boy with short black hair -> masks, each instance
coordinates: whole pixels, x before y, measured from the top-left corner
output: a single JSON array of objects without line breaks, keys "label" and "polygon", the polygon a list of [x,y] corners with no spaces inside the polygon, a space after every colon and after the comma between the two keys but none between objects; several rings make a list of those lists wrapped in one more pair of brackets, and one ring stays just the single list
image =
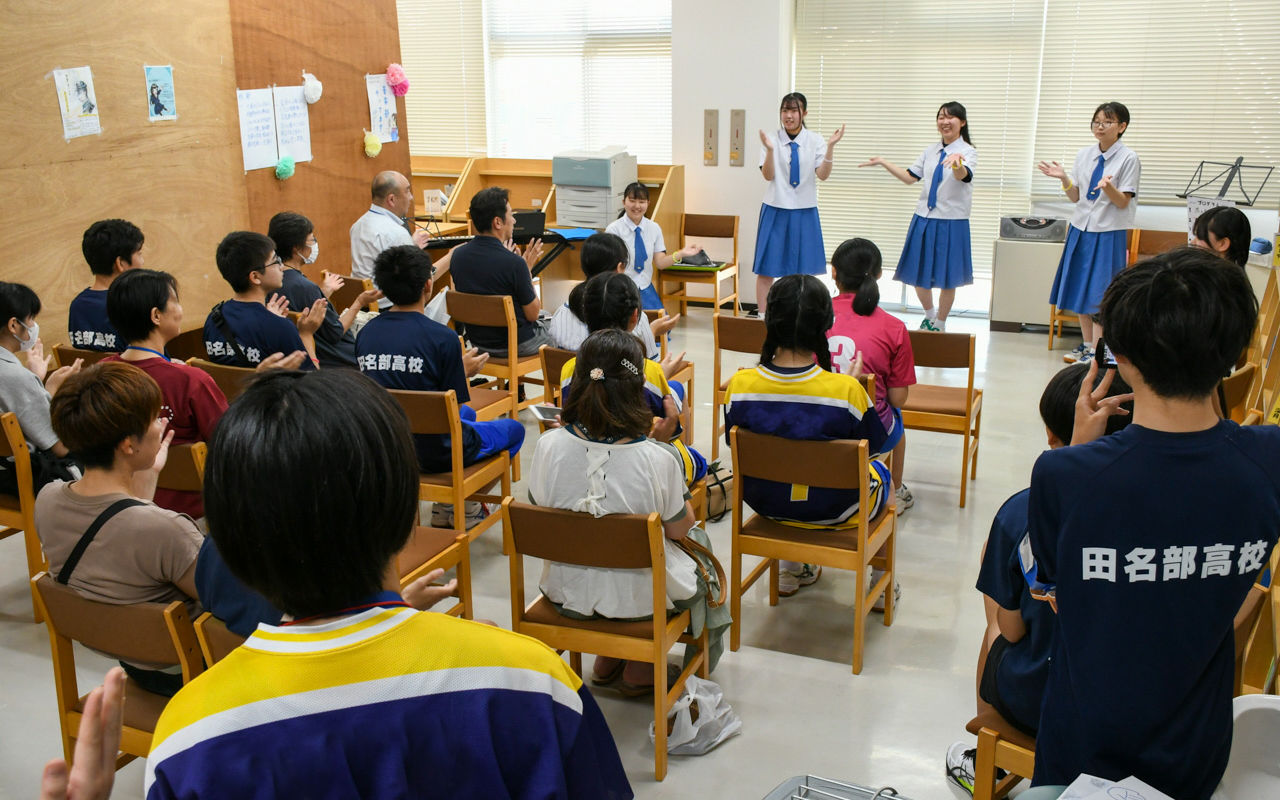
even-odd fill
[{"label": "boy with short black hair", "polygon": [[111,324],[106,311],[106,292],[117,276],[129,269],[145,266],[141,250],[145,239],[139,228],[124,219],[108,219],[95,222],[86,230],[82,238],[82,253],[94,277],[93,284],[78,294],[71,302],[68,312],[68,332],[71,345],[78,348],[100,351],[121,352],[126,343]]},{"label": "boy with short black hair", "polygon": [[248,231],[235,231],[226,235],[217,248],[216,261],[220,273],[235,293],[233,299],[216,304],[208,315],[204,328],[205,345],[210,360],[227,365],[253,368],[275,353],[291,354],[303,350],[308,357],[301,365],[304,370],[314,369],[318,364],[313,335],[323,321],[326,303],[322,297],[307,309],[300,309],[296,326],[285,316],[287,301],[281,296],[268,305],[267,297],[283,285],[283,267],[273,241],[265,235]]},{"label": "boy with short black hair", "polygon": [[1259,308],[1248,279],[1239,268],[1204,250],[1181,248],[1120,271],[1108,288],[1099,308],[1104,337],[1134,395],[1133,423],[1120,433],[1098,439],[1113,409],[1082,393],[1073,434],[1073,447],[1043,453],[1033,469],[1029,503],[1029,534],[1038,583],[1054,587],[1058,626],[1037,739],[1034,784],[1069,784],[1081,772],[1115,780],[1132,775],[1178,798],[1209,798],[1226,768],[1232,730],[1233,618],[1276,541],[1280,507],[1280,429],[1270,426],[1241,427],[1216,415],[1212,400],[1215,388],[1249,342]]}]

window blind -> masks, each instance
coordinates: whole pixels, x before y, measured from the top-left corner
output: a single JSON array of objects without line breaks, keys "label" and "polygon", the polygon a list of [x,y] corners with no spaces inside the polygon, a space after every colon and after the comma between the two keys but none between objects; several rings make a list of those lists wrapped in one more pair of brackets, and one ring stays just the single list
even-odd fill
[{"label": "window blind", "polygon": [[410,81],[411,90],[405,97],[410,155],[463,156],[486,156],[485,45],[481,0],[397,0],[402,64]]}]

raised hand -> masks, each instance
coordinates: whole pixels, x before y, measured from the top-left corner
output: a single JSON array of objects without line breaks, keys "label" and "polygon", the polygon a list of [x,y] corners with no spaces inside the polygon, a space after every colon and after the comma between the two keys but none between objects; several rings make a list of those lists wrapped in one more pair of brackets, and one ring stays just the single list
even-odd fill
[{"label": "raised hand", "polygon": [[666,357],[659,362],[664,374],[668,379],[673,375],[679,372],[687,366],[688,362],[684,360],[685,350],[677,354],[669,352]]},{"label": "raised hand", "polygon": [[857,165],[859,168],[873,166],[884,166],[886,163],[882,157],[874,156],[864,162]]},{"label": "raised hand", "polygon": [[103,686],[93,690],[86,699],[74,752],[74,765],[71,769],[62,758],[51,760],[44,767],[41,783],[40,800],[107,800],[111,793],[116,770],[116,761],[121,735],[126,676],[120,667],[113,667],[105,676]]},{"label": "raised hand", "polygon": [[761,141],[766,150],[771,151],[774,149],[774,144],[773,139],[762,130],[759,130],[759,136]]},{"label": "raised hand", "polygon": [[650,328],[655,337],[665,335],[670,331],[681,316],[679,313],[672,315],[667,315],[665,312],[650,323]]},{"label": "raised hand", "polygon": [[307,357],[307,352],[299,350],[287,355],[279,352],[271,354],[262,360],[254,369],[259,372],[275,369],[298,369]]},{"label": "raised hand", "polygon": [[57,369],[48,378],[45,382],[45,388],[51,394],[56,394],[57,390],[68,377],[79,372],[83,365],[83,359],[77,358],[71,365]]},{"label": "raised hand", "polygon": [[946,157],[943,162],[943,166],[955,170],[957,170],[963,167],[963,154],[959,153],[953,153]]},{"label": "raised hand", "polygon": [[289,309],[289,304],[287,299],[284,295],[276,293],[266,303],[267,309],[277,316],[285,317]]},{"label": "raised hand", "polygon": [[1107,394],[1116,374],[1116,370],[1108,369],[1106,374],[1096,388],[1092,388],[1097,375],[1098,359],[1090,361],[1088,371],[1080,389],[1076,402],[1074,424],[1071,444],[1076,445],[1096,440],[1104,435],[1108,419],[1112,416],[1130,414],[1128,410],[1123,408],[1122,404],[1133,400],[1133,394],[1129,393],[1108,397]]},{"label": "raised hand", "polygon": [[1039,161],[1038,166],[1039,170],[1046,176],[1057,179],[1064,182],[1067,178],[1065,170],[1059,162],[1055,161],[1050,162],[1044,161]]},{"label": "raised hand", "polygon": [[343,287],[345,283],[345,279],[335,273],[325,272],[324,278],[321,284],[320,288],[325,298],[331,297],[332,293]]},{"label": "raised hand", "polygon": [[324,321],[327,304],[327,300],[319,298],[310,307],[300,312],[297,322],[297,326],[300,336],[313,335]]},{"label": "raised hand", "polygon": [[828,152],[842,139],[845,132],[845,125],[842,124],[840,128],[833,133],[831,137],[827,139],[826,144]]},{"label": "raised hand", "polygon": [[490,354],[486,352],[482,353],[476,347],[472,347],[463,351],[463,360],[464,372],[468,378],[474,377],[484,366],[490,358]]}]

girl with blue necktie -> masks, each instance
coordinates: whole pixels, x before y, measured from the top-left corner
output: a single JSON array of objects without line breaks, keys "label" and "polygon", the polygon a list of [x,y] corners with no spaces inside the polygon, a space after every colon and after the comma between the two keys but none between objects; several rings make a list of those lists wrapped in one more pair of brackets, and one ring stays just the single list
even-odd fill
[{"label": "girl with blue necktie", "polygon": [[[941,138],[924,151],[911,167],[905,170],[878,156],[858,166],[882,166],[905,184],[924,182],[895,273],[895,279],[914,287],[926,314],[919,327],[927,331],[942,331],[954,301],[956,288],[973,283],[969,218],[971,210],[973,170],[977,162],[977,151],[972,145],[965,106],[955,101],[942,104],[936,115],[936,125]],[[932,289],[940,288],[936,310]]]},{"label": "girl with blue necktie", "polygon": [[626,274],[630,276],[640,290],[642,306],[644,310],[664,310],[660,295],[655,284],[655,269],[664,269],[670,267],[680,258],[691,256],[702,251],[701,245],[690,245],[669,256],[660,226],[645,216],[649,205],[649,192],[647,187],[639,182],[633,182],[624,189],[623,213],[605,229],[606,233],[616,234],[627,245],[628,255]]},{"label": "girl with blue necktie", "polygon": [[756,295],[758,311],[763,315],[769,290],[777,277],[793,274],[825,274],[827,264],[817,205],[817,180],[827,180],[831,172],[833,148],[843,137],[843,124],[828,140],[803,126],[807,113],[807,101],[803,93],[793,92],[784,96],[780,104],[780,128],[771,133],[759,132],[763,146],[759,165],[763,178],[769,183],[760,213],[752,271],[756,274]]},{"label": "girl with blue necktie", "polygon": [[1098,330],[1091,317],[1097,313],[1102,297],[1112,278],[1127,265],[1127,232],[1134,225],[1141,166],[1137,154],[1120,141],[1130,120],[1129,110],[1120,102],[1106,102],[1097,107],[1090,126],[1097,143],[1078,151],[1070,173],[1058,162],[1040,162],[1038,167],[1042,173],[1060,181],[1067,198],[1075,204],[1066,241],[1049,300],[1053,306],[1077,313],[1083,342],[1064,357],[1064,361],[1086,363],[1093,359]]}]

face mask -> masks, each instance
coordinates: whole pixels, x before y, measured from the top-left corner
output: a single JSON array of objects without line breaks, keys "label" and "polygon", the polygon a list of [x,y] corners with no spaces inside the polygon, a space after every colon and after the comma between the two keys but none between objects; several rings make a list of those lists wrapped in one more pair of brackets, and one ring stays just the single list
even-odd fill
[{"label": "face mask", "polygon": [[29,327],[20,322],[28,333],[28,339],[19,341],[21,351],[29,351],[39,339],[39,323],[33,322]]},{"label": "face mask", "polygon": [[310,251],[310,255],[303,258],[303,262],[307,264],[312,264],[318,259],[319,246],[318,241],[312,245]]}]

